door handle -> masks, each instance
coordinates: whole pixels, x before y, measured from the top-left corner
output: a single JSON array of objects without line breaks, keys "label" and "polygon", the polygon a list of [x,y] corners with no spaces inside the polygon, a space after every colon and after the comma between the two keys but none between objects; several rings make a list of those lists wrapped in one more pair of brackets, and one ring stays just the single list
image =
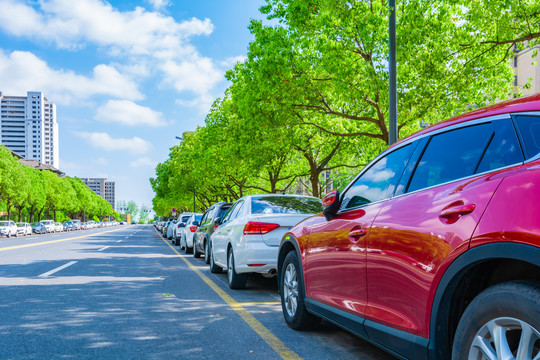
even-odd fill
[{"label": "door handle", "polygon": [[459,216],[468,214],[474,211],[476,206],[474,205],[476,204],[467,204],[449,208],[444,210],[440,213],[440,217],[445,218],[450,218],[455,216]]},{"label": "door handle", "polygon": [[349,232],[349,237],[354,241],[358,241],[359,238],[364,236],[367,234],[368,230],[364,228],[359,228],[361,229],[356,229]]},{"label": "door handle", "polygon": [[475,204],[469,204],[465,205],[461,204],[460,205],[452,206],[441,211],[440,217],[444,222],[448,224],[452,224],[456,222],[461,216],[466,215],[471,213],[475,210],[476,206]]}]

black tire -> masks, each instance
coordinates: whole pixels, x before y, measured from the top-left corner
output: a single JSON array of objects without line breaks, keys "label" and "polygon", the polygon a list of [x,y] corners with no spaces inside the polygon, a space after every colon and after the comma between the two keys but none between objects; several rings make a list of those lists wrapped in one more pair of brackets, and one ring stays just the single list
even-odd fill
[{"label": "black tire", "polygon": [[209,248],[210,253],[210,257],[209,264],[211,273],[222,273],[223,271],[223,269],[219,266],[215,264],[212,249],[211,242],[210,244],[210,250]]},{"label": "black tire", "polygon": [[232,248],[228,252],[227,272],[227,276],[229,288],[235,290],[244,289],[246,284],[247,278],[247,274],[238,274],[235,269],[234,254]]},{"label": "black tire", "polygon": [[209,264],[210,260],[209,257],[209,246],[207,241],[204,241],[204,251],[205,263],[208,264]]},{"label": "black tire", "polygon": [[[483,291],[473,299],[466,309],[461,318],[456,331],[453,344],[452,355],[452,360],[471,359],[480,359],[487,358],[483,351],[488,351],[493,358],[502,358],[505,353],[518,357],[517,352],[520,345],[530,344],[522,348],[528,348],[528,354],[522,354],[524,359],[538,359],[540,352],[540,282],[514,281],[494,285]],[[494,346],[493,333],[496,338],[498,346]],[[477,345],[482,343],[483,350]],[[503,331],[492,331],[499,328]]]},{"label": "black tire", "polygon": [[304,299],[305,298],[303,282],[303,276],[296,251],[290,251],[286,256],[280,272],[279,285],[283,316],[288,326],[296,330],[307,330],[316,328],[322,319],[308,312],[305,306]]},{"label": "black tire", "polygon": [[195,243],[193,243],[193,254],[194,258],[200,258],[201,254],[198,250],[196,246],[195,247]]},{"label": "black tire", "polygon": [[176,236],[174,240],[174,245],[177,246],[181,245],[180,244],[179,240]]}]

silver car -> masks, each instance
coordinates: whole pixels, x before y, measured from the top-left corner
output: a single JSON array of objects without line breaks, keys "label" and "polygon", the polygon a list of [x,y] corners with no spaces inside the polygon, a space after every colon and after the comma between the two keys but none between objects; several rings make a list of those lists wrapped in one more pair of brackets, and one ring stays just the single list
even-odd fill
[{"label": "silver car", "polygon": [[9,220],[7,221],[0,221],[0,236],[5,236],[10,237],[13,235],[17,236],[17,226],[14,221]]},{"label": "silver car", "polygon": [[25,222],[18,222],[20,223],[16,223],[17,227],[17,234],[16,236],[22,235],[24,236],[28,235],[32,235],[32,228],[30,224]]}]

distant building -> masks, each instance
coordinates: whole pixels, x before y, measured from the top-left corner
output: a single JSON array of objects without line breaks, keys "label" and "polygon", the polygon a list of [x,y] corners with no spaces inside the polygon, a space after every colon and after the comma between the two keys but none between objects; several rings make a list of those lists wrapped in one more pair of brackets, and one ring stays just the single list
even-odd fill
[{"label": "distant building", "polygon": [[[540,46],[537,45],[531,48],[519,49],[514,50],[514,55],[512,59],[512,65],[515,70],[514,83],[515,90],[522,92],[524,96],[534,94],[540,92],[540,67],[538,63],[540,59],[540,54],[533,58],[533,53],[536,51],[540,51]],[[531,85],[526,87],[523,87],[527,84]]]},{"label": "distant building", "polygon": [[44,164],[36,160],[19,159],[19,162],[24,165],[31,167],[38,170],[47,170],[51,171],[55,173],[60,177],[65,177],[65,173],[54,167],[50,165]]},{"label": "distant building", "polygon": [[27,96],[8,96],[0,92],[0,143],[5,145],[9,149],[17,153],[28,160],[36,160],[44,164],[59,168],[59,148],[58,125],[56,118],[56,105],[48,100],[41,92],[27,92]]},{"label": "distant building", "polygon": [[88,187],[98,195],[102,197],[112,205],[113,210],[116,210],[115,206],[116,202],[116,187],[114,181],[107,181],[106,178],[80,178]]}]

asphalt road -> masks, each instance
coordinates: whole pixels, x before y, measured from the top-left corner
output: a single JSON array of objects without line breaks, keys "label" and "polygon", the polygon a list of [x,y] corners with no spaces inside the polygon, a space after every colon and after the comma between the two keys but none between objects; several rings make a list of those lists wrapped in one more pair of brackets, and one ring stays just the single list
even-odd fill
[{"label": "asphalt road", "polygon": [[0,359],[200,359],[367,359],[372,360],[395,359],[388,354],[325,321],[316,331],[299,332],[288,329],[282,317],[275,279],[251,277],[245,290],[233,291],[228,288],[225,274],[211,274],[204,260],[182,254],[148,225],[126,225],[66,233],[13,238],[0,238]]}]

